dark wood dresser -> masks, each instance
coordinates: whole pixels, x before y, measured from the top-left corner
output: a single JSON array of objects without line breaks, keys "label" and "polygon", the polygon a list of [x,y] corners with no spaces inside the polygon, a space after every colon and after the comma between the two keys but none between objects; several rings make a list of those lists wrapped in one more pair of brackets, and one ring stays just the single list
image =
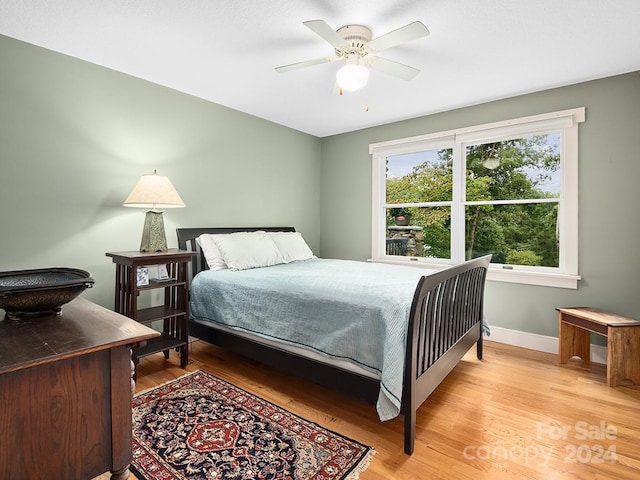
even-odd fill
[{"label": "dark wood dresser", "polygon": [[0,479],[90,479],[110,470],[113,479],[129,478],[129,466],[132,456],[132,428],[131,405],[133,394],[131,348],[159,335],[152,329],[82,298],[78,298],[63,306],[61,315],[29,315],[17,321],[6,320],[4,311],[0,311]]}]

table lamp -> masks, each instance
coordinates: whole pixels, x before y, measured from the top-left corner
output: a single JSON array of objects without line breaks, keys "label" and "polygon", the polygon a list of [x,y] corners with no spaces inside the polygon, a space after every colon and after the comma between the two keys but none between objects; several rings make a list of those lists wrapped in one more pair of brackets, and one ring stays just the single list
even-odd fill
[{"label": "table lamp", "polygon": [[162,211],[157,209],[186,207],[184,203],[167,176],[156,175],[155,169],[153,174],[147,174],[142,176],[122,205],[129,207],[150,208],[146,213],[140,248],[140,252],[162,252],[167,251],[167,246]]}]

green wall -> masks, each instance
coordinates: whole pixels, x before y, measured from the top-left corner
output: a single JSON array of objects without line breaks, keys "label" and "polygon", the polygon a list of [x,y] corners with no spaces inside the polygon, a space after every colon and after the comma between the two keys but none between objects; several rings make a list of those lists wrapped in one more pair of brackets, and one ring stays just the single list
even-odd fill
[{"label": "green wall", "polygon": [[422,117],[322,139],[321,204],[321,243],[323,256],[362,260],[370,257],[371,205],[371,158],[367,147],[372,143],[577,107],[586,107],[586,122],[580,125],[579,273],[582,277],[577,290],[573,290],[494,282],[487,282],[485,315],[491,325],[542,335],[557,336],[557,314],[554,309],[559,306],[591,306],[640,319],[640,214],[638,210],[638,184],[640,180],[640,72],[628,74],[540,92]]},{"label": "green wall", "polygon": [[154,171],[169,176],[188,207],[164,212],[169,246],[176,246],[175,228],[181,226],[292,225],[302,232],[313,250],[320,256],[362,260],[370,257],[371,199],[371,158],[367,151],[370,143],[581,106],[586,106],[587,120],[580,128],[580,280],[578,291],[493,282],[487,285],[486,312],[491,325],[545,335],[557,335],[556,306],[588,305],[640,318],[640,251],[636,246],[640,233],[636,183],[640,182],[640,72],[531,94],[320,139],[179,92],[0,35],[0,270],[69,266],[88,269],[96,279],[96,287],[82,295],[107,307],[112,306],[114,267],[104,252],[138,249],[145,212],[120,206],[140,175]]},{"label": "green wall", "polygon": [[318,138],[117,72],[0,35],[0,271],[58,266],[84,268],[92,272],[97,285],[82,295],[104,306],[112,307],[115,268],[105,251],[138,250],[145,211],[122,207],[122,203],[140,176],[154,171],[169,177],[185,202],[187,208],[167,210],[164,215],[169,247],[177,246],[174,228],[200,226],[292,225],[301,231],[315,253],[319,251],[319,200],[320,142]]}]

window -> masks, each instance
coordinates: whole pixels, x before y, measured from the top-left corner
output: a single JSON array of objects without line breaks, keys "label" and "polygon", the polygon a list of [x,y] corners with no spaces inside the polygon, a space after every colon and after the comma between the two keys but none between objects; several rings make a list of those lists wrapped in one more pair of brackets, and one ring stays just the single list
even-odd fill
[{"label": "window", "polygon": [[370,145],[373,162],[373,202],[372,261],[446,266],[492,253],[489,279],[570,288],[577,288],[578,272],[578,245],[577,230],[578,208],[578,124],[585,120],[585,108],[564,111]]}]

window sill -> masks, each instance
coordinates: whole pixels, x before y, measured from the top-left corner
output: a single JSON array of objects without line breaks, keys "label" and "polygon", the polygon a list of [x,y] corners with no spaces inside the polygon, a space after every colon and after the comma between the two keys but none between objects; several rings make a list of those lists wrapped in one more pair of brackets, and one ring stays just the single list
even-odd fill
[{"label": "window sill", "polygon": [[499,268],[490,268],[487,274],[487,280],[514,283],[561,288],[574,289],[578,289],[578,281],[582,278],[578,275],[573,275],[556,273],[538,272],[511,270],[506,270]]},{"label": "window sill", "polygon": [[[577,289],[578,281],[582,278],[578,275],[574,275],[545,272],[537,272],[505,269],[490,266],[487,275],[487,281],[493,281],[551,287],[558,288]],[[406,266],[416,268],[422,268],[426,270],[440,270],[448,267],[450,264],[418,262],[407,260],[375,259],[369,259],[374,263],[382,263]]]}]

